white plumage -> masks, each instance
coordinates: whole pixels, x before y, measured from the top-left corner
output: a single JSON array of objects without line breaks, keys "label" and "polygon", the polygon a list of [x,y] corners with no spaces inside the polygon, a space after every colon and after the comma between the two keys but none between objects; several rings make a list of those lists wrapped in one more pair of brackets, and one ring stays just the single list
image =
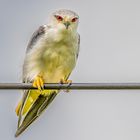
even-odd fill
[{"label": "white plumage", "polygon": [[33,35],[29,44],[27,48],[26,54],[23,67],[23,82],[33,82],[33,86],[37,87],[39,90],[25,90],[22,100],[18,105],[16,109],[16,112],[19,117],[18,125],[18,129],[15,136],[17,136],[25,130],[47,107],[52,101],[55,97],[59,91],[57,90],[41,90],[40,89],[43,85],[43,83],[60,83],[61,80],[66,81],[71,73],[76,64],[77,57],[78,57],[80,37],[77,31],[78,22],[79,18],[77,14],[72,11],[68,10],[58,10],[52,14],[50,19],[49,24],[41,26],[39,28]]}]

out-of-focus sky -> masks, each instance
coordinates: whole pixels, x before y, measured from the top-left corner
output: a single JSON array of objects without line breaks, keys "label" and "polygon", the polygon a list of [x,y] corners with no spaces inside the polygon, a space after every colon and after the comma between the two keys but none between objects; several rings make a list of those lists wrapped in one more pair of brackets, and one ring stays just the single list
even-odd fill
[{"label": "out-of-focus sky", "polygon": [[[140,82],[140,2],[137,0],[61,0],[40,0],[38,1],[30,0],[19,1],[1,0],[0,3],[0,82],[21,82],[22,64],[24,59],[26,46],[33,32],[41,25],[47,23],[49,14],[58,9],[71,9],[78,13],[80,17],[80,22],[78,30],[81,36],[81,47],[77,65],[70,78],[75,82]],[[18,139],[23,140],[27,139],[34,140],[42,139],[51,140],[94,140],[140,140],[140,90],[110,91],[71,91],[69,95],[62,92],[49,107],[47,111],[43,113],[41,117],[22,134]],[[10,140],[14,140],[14,134],[16,130],[17,120],[14,110],[17,103],[21,96],[21,91],[1,90],[0,95],[0,139]]]}]

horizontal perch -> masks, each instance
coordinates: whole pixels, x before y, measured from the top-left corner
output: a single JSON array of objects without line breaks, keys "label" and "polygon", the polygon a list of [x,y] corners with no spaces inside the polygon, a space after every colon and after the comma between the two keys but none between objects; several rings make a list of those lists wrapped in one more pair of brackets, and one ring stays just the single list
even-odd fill
[{"label": "horizontal perch", "polygon": [[[79,90],[123,90],[121,89],[125,90],[129,89],[133,90],[135,89],[140,90],[140,83],[73,83],[69,85],[70,84],[65,84],[51,83],[47,83],[49,84],[44,84],[44,89],[62,89]],[[11,89],[15,89],[13,90],[20,89],[37,89],[32,86],[32,83],[0,83],[0,89],[6,89],[4,90]]]}]

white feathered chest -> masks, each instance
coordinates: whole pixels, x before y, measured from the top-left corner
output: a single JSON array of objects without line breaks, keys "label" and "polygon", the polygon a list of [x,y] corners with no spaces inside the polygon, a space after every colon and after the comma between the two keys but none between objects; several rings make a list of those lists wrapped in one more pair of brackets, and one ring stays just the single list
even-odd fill
[{"label": "white feathered chest", "polygon": [[51,30],[45,34],[36,44],[32,50],[29,54],[27,54],[26,60],[25,60],[27,72],[27,78],[32,80],[34,77],[40,73],[42,73],[45,78],[45,81],[48,82],[60,82],[58,81],[62,78],[67,78],[73,69],[75,65],[77,57],[76,58],[77,52],[78,42],[77,35],[70,33],[66,31],[65,32],[61,32],[53,30]]}]

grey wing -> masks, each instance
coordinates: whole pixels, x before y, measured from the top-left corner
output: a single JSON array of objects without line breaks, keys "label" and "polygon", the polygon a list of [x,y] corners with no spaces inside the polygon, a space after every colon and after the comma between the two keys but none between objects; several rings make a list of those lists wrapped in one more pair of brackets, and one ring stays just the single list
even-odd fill
[{"label": "grey wing", "polygon": [[[46,26],[44,25],[43,25],[39,27],[38,30],[35,31],[32,36],[29,42],[27,47],[26,52],[27,53],[31,50],[36,42],[45,34],[45,30]],[[18,126],[19,127],[21,121],[22,115],[22,110],[28,96],[29,91],[28,90],[24,90],[24,93],[22,99],[21,106],[19,111],[19,115]],[[25,83],[30,82],[26,79],[22,79],[23,83]],[[24,73],[24,64],[23,66],[23,75]]]},{"label": "grey wing", "polygon": [[80,35],[78,33],[78,46],[77,53],[77,57],[78,59],[80,48]]},{"label": "grey wing", "polygon": [[[39,27],[33,34],[27,46],[26,50],[26,54],[32,50],[35,45],[38,41],[40,39],[45,35],[46,29],[49,27],[45,25],[43,25]],[[24,61],[23,67],[23,71],[22,76],[23,74],[22,78],[23,77],[22,81],[24,82],[28,82],[28,80],[24,78],[24,75],[26,72],[25,73],[26,69],[26,62]]]},{"label": "grey wing", "polygon": [[45,25],[43,25],[39,27],[38,30],[35,31],[32,36],[28,44],[26,51],[26,53],[33,48],[34,44],[45,34],[45,28],[48,26]]}]

